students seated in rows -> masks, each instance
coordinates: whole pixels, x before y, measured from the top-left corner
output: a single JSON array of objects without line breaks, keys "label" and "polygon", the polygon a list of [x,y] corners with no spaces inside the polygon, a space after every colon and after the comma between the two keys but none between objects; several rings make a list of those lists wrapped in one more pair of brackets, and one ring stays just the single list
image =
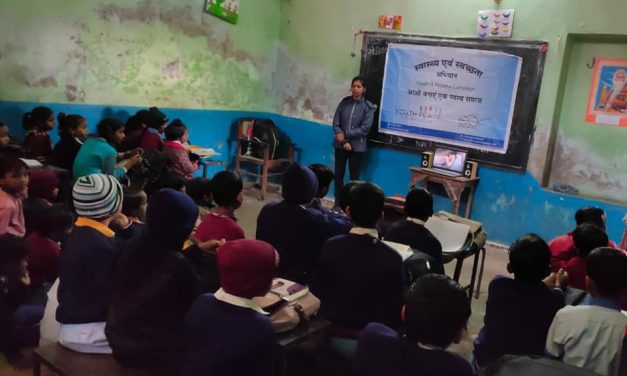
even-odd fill
[{"label": "students seated in rows", "polygon": [[170,189],[162,189],[151,196],[146,215],[146,234],[127,242],[115,266],[111,280],[111,296],[107,319],[106,334],[115,358],[125,367],[152,371],[151,375],[174,374],[179,365],[182,347],[182,322],[184,315],[201,292],[201,284],[193,264],[187,257],[203,257],[203,252],[215,251],[215,247],[223,242],[209,242],[193,246],[181,253],[185,241],[189,238],[198,214],[198,209],[191,199],[183,193]]},{"label": "students seated in rows", "polygon": [[421,251],[433,257],[437,262],[442,263],[442,247],[440,241],[423,225],[433,213],[433,198],[430,192],[423,188],[414,188],[407,194],[404,208],[407,218],[391,225],[385,235],[385,240],[408,245],[413,249]]},{"label": "students seated in rows", "polygon": [[[548,242],[552,254],[551,261],[551,265],[553,272],[565,267],[564,264],[571,258],[577,255],[573,238],[573,231],[557,237]],[[577,226],[588,222],[596,225],[604,231],[606,230],[606,219],[605,212],[601,208],[589,206],[577,210],[575,217],[576,224]],[[609,240],[607,246],[613,248],[617,248],[615,243]]]},{"label": "students seated in rows", "polygon": [[58,167],[72,171],[75,159],[80,149],[87,138],[88,132],[87,122],[85,118],[79,115],[59,113],[58,117],[59,127],[59,133],[60,139],[54,147],[53,153],[52,164]]},{"label": "students seated in rows", "polygon": [[350,229],[350,219],[341,217],[328,215],[309,207],[318,190],[318,183],[315,174],[309,169],[297,163],[293,163],[284,174],[282,189],[283,202],[275,203],[269,203],[262,209],[257,219],[257,225],[256,238],[268,242],[276,248],[281,258],[281,264],[279,268],[279,276],[303,284],[308,284],[310,270],[324,241],[329,238],[338,234],[347,233]]},{"label": "students seated in rows", "polygon": [[118,164],[118,154],[116,147],[121,143],[124,138],[124,124],[117,119],[105,118],[97,126],[98,137],[88,139],[80,149],[75,159],[73,167],[73,175],[74,179],[91,174],[102,174],[113,175],[119,180],[125,177],[128,170],[141,163],[141,154],[136,150],[131,151],[120,155],[120,161]]},{"label": "students seated in rows", "polygon": [[44,164],[49,164],[52,160],[52,145],[49,133],[55,126],[53,111],[47,107],[40,106],[33,109],[33,110],[23,115],[23,128],[28,132],[22,143],[26,153],[26,157],[30,159],[35,159]]},{"label": "students seated in rows", "polygon": [[186,125],[179,119],[175,119],[169,124],[165,130],[166,141],[162,151],[170,159],[169,168],[173,171],[183,176],[187,179],[191,179],[193,174],[198,168],[198,162],[192,162],[190,159],[190,155],[187,144],[189,135]]},{"label": "students seated in rows", "polygon": [[460,342],[466,330],[467,322],[471,314],[471,308],[465,291],[458,283],[443,275],[429,274],[417,280],[409,289],[405,296],[402,314],[406,333],[403,338],[394,330],[379,323],[371,323],[361,332],[355,362],[356,374],[361,376],[398,375],[441,376],[470,376],[474,374],[469,363],[464,359],[445,350],[452,344]]},{"label": "students seated in rows", "polygon": [[29,178],[29,171],[28,167],[22,160],[8,156],[0,156],[0,235],[9,233],[23,238],[26,232],[25,221],[23,213],[23,199],[27,197]]},{"label": "students seated in rows", "polygon": [[143,131],[139,146],[145,150],[154,150],[161,151],[165,144],[162,137],[169,118],[156,107],[151,107],[145,117],[146,124],[147,128]]},{"label": "students seated in rows", "polygon": [[195,238],[199,241],[215,240],[224,239],[228,241],[240,239],[245,239],[245,234],[243,228],[238,224],[234,214],[235,210],[240,207],[243,201],[243,184],[241,178],[231,171],[221,171],[214,176],[211,182],[213,198],[217,206],[210,213],[206,215],[202,222],[198,227],[195,234]]},{"label": "students seated in rows", "polygon": [[108,227],[112,220],[120,213],[123,198],[122,188],[115,177],[102,174],[93,174],[79,178],[73,188],[73,201],[78,218],[72,231],[62,249],[59,278],[58,299],[59,304],[56,314],[57,321],[61,323],[59,338],[61,344],[75,351],[89,353],[112,353],[104,332],[109,302],[110,289],[108,284],[112,269],[121,247],[120,241],[114,237],[115,233]]},{"label": "students seated in rows", "polygon": [[606,247],[608,243],[608,238],[605,232],[597,226],[591,223],[585,223],[577,226],[572,235],[576,251],[576,255],[564,263],[564,270],[568,273],[569,285],[577,289],[586,290],[586,259],[592,250],[601,247]]},{"label": "students seated in rows", "polygon": [[351,190],[347,212],[354,225],[349,234],[336,236],[326,241],[323,245],[311,278],[311,290],[321,301],[320,316],[333,322],[337,332],[331,344],[345,355],[350,355],[354,351],[358,334],[365,325],[371,322],[378,322],[395,329],[399,328],[401,319],[400,312],[403,302],[404,280],[401,256],[378,238],[377,225],[383,214],[384,192],[377,186],[370,183],[360,183]]},{"label": "students seated in rows", "polygon": [[217,259],[222,287],[214,294],[206,294],[198,297],[186,315],[184,322],[186,345],[187,349],[181,375],[227,375],[272,375],[275,343],[272,322],[265,312],[251,300],[253,297],[264,296],[269,290],[279,262],[279,257],[271,245],[262,241],[241,239],[226,243],[217,251]]},{"label": "students seated in rows", "polygon": [[491,363],[504,354],[528,354],[543,355],[546,335],[555,313],[565,305],[563,292],[553,287],[565,287],[566,275],[562,270],[559,274],[550,274],[550,251],[546,242],[535,234],[528,234],[518,238],[510,247],[507,271],[514,274],[514,279],[502,276],[498,276],[490,283],[483,326],[474,342],[474,353],[477,363],[481,366]]},{"label": "students seated in rows", "polygon": [[590,296],[585,299],[583,303],[577,306],[568,306],[558,311],[550,327],[546,341],[546,348],[548,353],[561,359],[566,363],[584,368],[602,375],[618,375],[627,318],[620,310],[618,298],[627,285],[627,256],[617,252],[610,248],[604,247],[593,250],[586,258],[587,286]]},{"label": "students seated in rows", "polygon": [[26,235],[31,232],[35,222],[42,212],[51,207],[57,200],[59,192],[59,185],[60,181],[56,173],[46,168],[36,168],[30,172],[28,192],[28,197],[24,200],[23,207],[26,229]]}]

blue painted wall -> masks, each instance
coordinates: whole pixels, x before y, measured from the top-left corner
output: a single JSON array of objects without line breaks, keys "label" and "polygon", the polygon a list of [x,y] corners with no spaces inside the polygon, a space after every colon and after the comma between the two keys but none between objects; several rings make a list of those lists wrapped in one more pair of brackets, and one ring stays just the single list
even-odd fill
[{"label": "blue painted wall", "polygon": [[[509,244],[517,237],[528,232],[536,232],[547,240],[574,228],[574,214],[578,208],[589,205],[601,206],[606,212],[608,220],[608,234],[614,241],[619,241],[624,227],[621,219],[626,211],[625,207],[563,195],[542,189],[536,180],[529,173],[519,174],[481,166],[479,173],[481,181],[476,192],[471,217],[483,223],[491,241]],[[327,125],[271,113],[207,110],[162,109],[172,119],[179,118],[190,127],[192,141],[196,144],[211,147],[222,154],[221,159],[232,162],[235,149],[234,143],[228,141],[232,136],[233,126],[239,117],[268,117],[273,119],[278,126],[288,134],[299,149],[297,155],[300,162],[306,164],[317,162],[333,166],[332,129]],[[409,167],[418,165],[419,155],[372,144],[367,154],[364,163],[363,179],[378,183],[387,194],[406,193],[409,181]],[[64,104],[42,104],[51,107],[55,112],[76,113],[83,115],[88,121],[90,129],[94,130],[97,123],[102,117],[116,117],[124,121],[140,108],[111,106]],[[14,135],[22,136],[21,115],[40,103],[0,102],[0,119],[9,125]],[[432,187],[436,197],[436,210],[450,210],[450,205],[443,190],[438,187]],[[53,134],[53,140],[57,141],[57,135]]]}]

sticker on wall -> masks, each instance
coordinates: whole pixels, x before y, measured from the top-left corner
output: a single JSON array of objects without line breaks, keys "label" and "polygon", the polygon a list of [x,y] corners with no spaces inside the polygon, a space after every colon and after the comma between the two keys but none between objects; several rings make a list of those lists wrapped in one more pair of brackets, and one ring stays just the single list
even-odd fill
[{"label": "sticker on wall", "polygon": [[477,23],[477,36],[481,38],[510,38],[512,35],[514,16],[514,9],[510,9],[506,10],[486,10],[478,12]]},{"label": "sticker on wall", "polygon": [[394,25],[394,16],[382,15],[379,16],[378,24],[378,28],[381,29],[393,29]]},{"label": "sticker on wall", "polygon": [[399,15],[395,15],[393,18],[393,29],[396,30],[401,30],[402,24],[402,16]]},{"label": "sticker on wall", "polygon": [[585,119],[586,122],[598,124],[604,124],[627,127],[627,59],[595,58],[589,95]]},{"label": "sticker on wall", "polygon": [[207,4],[206,8],[207,12],[225,20],[231,23],[236,24],[238,20],[239,12],[239,0],[207,0]]}]

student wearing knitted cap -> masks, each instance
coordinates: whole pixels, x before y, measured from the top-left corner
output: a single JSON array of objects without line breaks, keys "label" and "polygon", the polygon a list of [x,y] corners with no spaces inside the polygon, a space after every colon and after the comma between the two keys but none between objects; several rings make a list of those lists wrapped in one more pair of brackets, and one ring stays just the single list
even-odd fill
[{"label": "student wearing knitted cap", "polygon": [[63,246],[60,264],[58,297],[59,305],[55,316],[61,324],[58,342],[75,351],[89,353],[111,353],[104,331],[108,307],[109,288],[108,283],[111,272],[121,246],[113,231],[108,227],[111,222],[121,211],[123,195],[121,185],[114,176],[101,174],[93,174],[78,178],[73,188],[73,201],[78,218],[75,223],[75,227]]},{"label": "student wearing knitted cap", "polygon": [[106,334],[113,350],[114,357],[125,367],[150,371],[150,375],[176,374],[182,350],[182,324],[184,315],[194,301],[202,292],[203,287],[193,262],[203,257],[215,258],[215,248],[224,241],[213,241],[195,245],[181,252],[184,242],[189,238],[198,214],[198,207],[186,194],[172,189],[162,189],[151,196],[146,214],[146,234],[126,243],[120,257],[116,263],[111,280],[111,299],[107,319]]},{"label": "student wearing knitted cap", "polygon": [[262,209],[257,219],[257,225],[256,238],[268,242],[276,248],[281,258],[281,264],[279,268],[279,276],[295,281],[302,284],[307,284],[309,279],[309,272],[324,241],[336,235],[347,233],[351,227],[350,219],[346,217],[330,215],[309,207],[318,192],[318,183],[316,175],[308,168],[297,163],[293,163],[284,174],[282,189],[283,202],[275,203],[269,203]]},{"label": "student wearing knitted cap", "polygon": [[140,147],[146,150],[156,150],[161,151],[165,144],[162,137],[169,118],[156,107],[151,107],[146,115],[145,119],[147,128],[144,131],[140,141]]},{"label": "student wearing knitted cap", "polygon": [[183,365],[181,375],[273,375],[273,365],[274,330],[270,319],[264,311],[251,300],[253,297],[265,295],[271,286],[278,262],[278,255],[271,245],[262,241],[241,239],[227,243],[219,249],[217,258],[222,288],[215,293],[202,295],[196,300],[185,316],[184,325],[187,351]]}]

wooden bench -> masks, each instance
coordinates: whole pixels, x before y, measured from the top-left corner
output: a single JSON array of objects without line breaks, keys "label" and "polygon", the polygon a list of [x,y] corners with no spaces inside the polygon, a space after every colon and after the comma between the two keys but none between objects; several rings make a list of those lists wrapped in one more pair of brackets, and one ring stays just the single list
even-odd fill
[{"label": "wooden bench", "polygon": [[95,376],[110,376],[123,375],[122,367],[116,362],[111,354],[89,354],[79,353],[55,343],[36,348],[34,351],[33,376],[40,376],[42,364],[58,375],[63,376],[82,376],[86,375]]}]

